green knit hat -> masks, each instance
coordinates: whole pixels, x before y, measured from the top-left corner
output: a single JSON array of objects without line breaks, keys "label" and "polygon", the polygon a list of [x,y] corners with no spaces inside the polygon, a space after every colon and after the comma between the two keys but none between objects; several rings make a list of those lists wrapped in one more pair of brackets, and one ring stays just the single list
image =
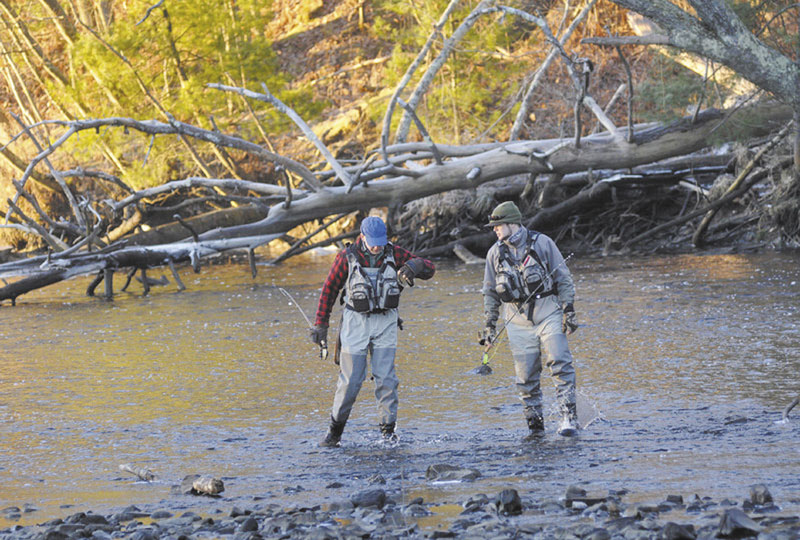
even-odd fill
[{"label": "green knit hat", "polygon": [[492,227],[496,225],[512,223],[521,224],[522,216],[518,207],[511,201],[507,201],[500,204],[495,208],[490,217],[487,226]]}]

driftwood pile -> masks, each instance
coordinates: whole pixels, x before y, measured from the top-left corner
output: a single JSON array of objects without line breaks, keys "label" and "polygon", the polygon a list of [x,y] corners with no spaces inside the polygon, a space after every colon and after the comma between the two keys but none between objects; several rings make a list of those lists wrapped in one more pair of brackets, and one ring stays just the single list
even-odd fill
[{"label": "driftwood pile", "polygon": [[[341,176],[316,175],[299,164],[293,165],[306,189],[261,184],[258,188],[228,179],[191,179],[129,194],[117,201],[98,204],[104,215],[88,203],[73,206],[74,221],[53,222],[42,234],[50,246],[48,254],[0,264],[0,279],[22,277],[0,288],[0,300],[14,300],[22,294],[78,275],[97,274],[86,293],[90,295],[104,281],[106,298],[113,298],[113,273],[125,272],[127,287],[136,271],[147,295],[150,282],[147,269],[168,265],[180,290],[183,286],[176,267],[184,263],[199,272],[202,259],[233,250],[246,252],[255,276],[255,248],[280,238],[291,245],[274,263],[309,249],[354,237],[354,232],[331,234],[325,230],[359,212],[381,207],[388,208],[388,220],[399,241],[428,256],[448,256],[465,249],[480,257],[492,242],[492,235],[482,227],[492,206],[501,200],[516,199],[530,216],[525,225],[550,232],[557,241],[578,241],[584,248],[612,252],[627,249],[666,228],[671,236],[681,224],[705,215],[704,225],[693,233],[692,243],[701,246],[709,223],[718,209],[740,198],[761,182],[770,183],[793,164],[789,155],[765,165],[765,157],[789,132],[791,121],[769,139],[761,141],[745,167],[736,167],[734,154],[692,154],[705,146],[706,137],[726,119],[722,112],[711,111],[669,126],[646,126],[634,132],[633,142],[607,133],[584,137],[579,148],[561,140],[526,141],[449,148],[417,142],[387,147],[388,165],[376,158],[358,167],[345,167]],[[218,190],[252,204],[188,218],[148,231],[114,237],[148,206],[144,201],[160,192],[179,189],[188,185]],[[58,122],[68,128],[61,142],[81,131],[102,126],[122,126],[148,133],[184,133],[225,146],[247,148],[247,141],[179,123],[137,122],[126,118],[95,121]],[[787,110],[775,107],[764,113],[764,123],[753,130],[761,135],[787,116]],[[721,174],[736,175],[723,194],[712,201],[706,185]],[[286,235],[294,228],[317,221],[299,239]],[[31,163],[30,170],[60,147],[54,143]],[[278,189],[284,191],[283,201],[268,208],[261,198],[273,199]],[[726,228],[744,225],[752,218],[746,217],[724,224]],[[445,204],[424,198],[444,193]],[[19,184],[20,198],[27,193]],[[61,238],[69,238],[69,248]]]},{"label": "driftwood pile", "polygon": [[[235,94],[246,100],[267,103],[292,119],[326,162],[312,167],[239,136],[178,121],[157,102],[162,121],[118,117],[98,119],[48,120],[28,125],[12,114],[21,130],[0,152],[25,139],[38,151],[13,183],[16,194],[8,200],[3,228],[18,230],[47,246],[48,254],[0,264],[0,300],[15,302],[20,295],[78,275],[96,274],[87,294],[104,282],[105,298],[114,298],[113,273],[125,272],[128,285],[137,271],[146,295],[149,291],[148,269],[168,265],[180,290],[179,264],[199,272],[201,260],[232,251],[246,252],[255,275],[255,248],[279,239],[289,246],[273,263],[310,249],[352,238],[357,217],[377,208],[383,209],[399,241],[428,256],[481,256],[493,238],[481,227],[491,206],[503,200],[518,200],[528,216],[527,226],[548,232],[559,242],[574,242],[586,249],[612,253],[632,248],[664,232],[670,240],[686,233],[697,246],[759,218],[744,214],[728,216],[716,229],[712,221],[720,208],[737,202],[739,209],[760,182],[771,192],[794,158],[795,176],[800,173],[800,131],[791,118],[800,119],[796,96],[798,72],[792,60],[756,39],[739,40],[743,25],[723,2],[711,1],[680,19],[671,16],[676,6],[667,2],[652,10],[651,2],[618,2],[653,16],[667,35],[637,36],[637,42],[667,45],[705,56],[713,50],[723,64],[755,70],[761,86],[780,101],[756,102],[725,110],[705,109],[697,102],[692,115],[670,124],[633,125],[633,75],[603,108],[590,93],[591,61],[565,49],[572,32],[581,25],[597,0],[591,0],[579,11],[566,9],[560,30],[552,31],[546,18],[483,0],[461,21],[431,62],[429,56],[457,2],[452,2],[394,91],[386,109],[379,144],[355,162],[340,162],[306,122],[262,85],[262,92],[215,83],[206,84],[207,90]],[[527,87],[508,140],[460,146],[436,144],[417,114],[418,105],[458,44],[480,18],[517,17],[540,33],[552,50]],[[59,168],[58,163],[72,162],[68,149],[82,133],[121,130],[128,138],[120,153],[129,153],[145,165],[156,137],[177,137],[196,159],[200,148],[228,163],[232,152],[266,172],[257,178],[244,178],[229,167],[137,191],[109,172],[88,167]],[[573,134],[550,139],[518,140],[542,72],[559,59],[574,88]],[[731,155],[696,155],[712,141],[754,140],[751,159],[735,166]],[[626,89],[627,115],[619,127],[606,112]],[[723,174],[734,175],[724,192],[712,197],[705,180]],[[42,206],[31,184],[63,202],[63,208],[49,212]],[[414,203],[439,194],[462,199],[460,204]],[[775,152],[789,132],[798,140],[795,152]],[[403,110],[393,144],[388,141],[395,110]],[[583,41],[601,46],[621,47],[617,37]],[[415,125],[421,142],[408,142],[410,126]],[[582,116],[592,114],[598,129],[588,129]],[[688,232],[679,227],[698,218],[702,220]],[[700,32],[708,46],[686,37]],[[123,56],[104,40],[102,45],[123,61]],[[419,79],[413,91],[405,92],[413,79]],[[718,20],[730,20],[728,25],[711,24]],[[75,185],[92,186],[78,193]],[[414,72],[428,62],[424,74]]]}]

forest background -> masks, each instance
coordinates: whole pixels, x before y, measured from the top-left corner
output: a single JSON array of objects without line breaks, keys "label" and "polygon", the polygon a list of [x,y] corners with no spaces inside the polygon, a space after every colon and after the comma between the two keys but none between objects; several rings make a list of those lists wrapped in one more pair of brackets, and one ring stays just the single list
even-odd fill
[{"label": "forest background", "polygon": [[[800,242],[797,101],[746,80],[750,66],[737,70],[669,46],[657,25],[628,9],[640,2],[515,0],[502,4],[487,1],[237,0],[214,1],[0,0],[0,208],[5,215],[0,234],[3,258],[11,261],[0,277],[29,276],[0,295],[1,300],[76,274],[96,272],[110,282],[110,271],[185,262],[197,267],[199,258],[233,249],[249,250],[269,244],[277,262],[307,249],[353,238],[358,221],[371,210],[387,217],[393,237],[428,255],[482,256],[493,239],[482,227],[493,205],[514,199],[536,226],[575,251],[609,254],[639,247],[648,251],[716,245],[794,247]],[[700,134],[689,152],[677,143],[674,151],[629,164],[626,152],[572,170],[547,162],[568,141],[577,149],[624,125],[631,143],[633,128],[690,133],[705,115],[725,121]],[[369,188],[401,177],[414,181],[430,166],[469,158],[511,141],[543,141],[525,153],[531,169],[479,183],[480,167],[467,168],[467,183],[411,190],[387,199]],[[799,70],[798,4],[790,1],[719,0],[756,38]],[[74,263],[73,272],[43,275],[17,261],[23,254],[39,268],[53,256],[66,260],[80,253],[97,255]],[[708,22],[697,2],[646,2],[673,17],[670,6]],[[171,248],[120,257],[130,245],[167,245]],[[277,221],[282,225],[256,234],[253,224]],[[565,43],[557,51],[544,26]],[[425,91],[400,100],[415,85]],[[312,212],[299,203],[321,200]],[[348,199],[329,198],[337,186]],[[725,209],[712,229],[708,224],[719,209]],[[232,138],[220,145],[217,135]]]}]

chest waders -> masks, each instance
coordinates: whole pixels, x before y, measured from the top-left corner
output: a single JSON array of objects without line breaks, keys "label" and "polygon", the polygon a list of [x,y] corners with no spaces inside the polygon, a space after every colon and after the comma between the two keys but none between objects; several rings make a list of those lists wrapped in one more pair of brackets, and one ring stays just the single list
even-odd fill
[{"label": "chest waders", "polygon": [[[480,342],[484,347],[481,365],[471,371],[476,374],[484,375],[492,373],[492,369],[489,363],[494,357],[497,352],[496,344],[508,325],[516,316],[520,314],[525,304],[539,293],[539,289],[545,282],[552,282],[552,275],[559,267],[565,264],[573,256],[570,253],[561,263],[547,273],[538,288],[533,289],[530,294],[521,301],[516,303],[517,309],[512,315],[503,321],[503,324],[496,334],[493,341]],[[553,294],[557,294],[557,284],[553,284]],[[539,259],[538,254],[536,254],[537,262]],[[488,353],[493,349],[491,354]],[[541,267],[545,267],[542,263]]]},{"label": "chest waders", "polygon": [[332,421],[343,430],[362,385],[366,378],[368,363],[375,382],[375,393],[382,432],[393,433],[396,420],[398,403],[397,388],[399,384],[394,365],[397,343],[397,308],[400,294],[393,245],[387,244],[385,250],[386,255],[379,267],[365,267],[360,262],[353,245],[347,248],[348,272],[343,299],[345,304],[340,331],[340,369],[331,414]]},{"label": "chest waders", "polygon": [[[548,368],[556,387],[556,399],[562,418],[558,431],[561,435],[574,435],[577,431],[575,400],[575,373],[572,358],[562,326],[562,311],[554,307],[549,314],[547,304],[542,305],[543,312],[536,314],[540,320],[534,321],[534,310],[538,300],[557,294],[557,286],[553,283],[552,274],[557,267],[548,272],[545,264],[539,256],[534,247],[539,234],[534,232],[525,252],[521,254],[521,263],[512,257],[507,245],[501,243],[497,268],[497,291],[503,301],[516,307],[515,313],[504,322],[514,362],[516,387],[524,408],[524,414],[532,437],[539,437],[544,430],[543,404],[540,380],[543,366]],[[519,288],[516,294],[509,288],[509,294],[501,295],[501,271],[512,277],[507,283],[519,282]],[[526,310],[526,320],[511,324],[513,317]]]}]

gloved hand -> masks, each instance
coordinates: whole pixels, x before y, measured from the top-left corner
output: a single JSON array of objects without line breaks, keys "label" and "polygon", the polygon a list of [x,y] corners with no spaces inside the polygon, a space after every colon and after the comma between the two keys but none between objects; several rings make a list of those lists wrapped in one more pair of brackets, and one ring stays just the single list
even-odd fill
[{"label": "gloved hand", "polygon": [[483,331],[479,332],[479,344],[483,346],[487,346],[491,344],[495,341],[496,337],[496,331],[494,325],[490,324],[487,324]]},{"label": "gloved hand", "polygon": [[414,278],[423,270],[424,264],[422,260],[417,258],[418,259],[411,259],[398,270],[398,280],[403,287],[413,287],[414,283]]},{"label": "gloved hand", "polygon": [[404,287],[413,287],[415,274],[413,270],[407,265],[403,265],[398,271],[398,282]]},{"label": "gloved hand", "polygon": [[316,325],[310,329],[310,335],[312,342],[322,347],[322,343],[327,341],[328,326]]},{"label": "gloved hand", "polygon": [[565,334],[569,335],[575,331],[579,326],[577,322],[576,314],[573,305],[571,303],[564,306],[563,310],[562,325],[562,330]]}]

